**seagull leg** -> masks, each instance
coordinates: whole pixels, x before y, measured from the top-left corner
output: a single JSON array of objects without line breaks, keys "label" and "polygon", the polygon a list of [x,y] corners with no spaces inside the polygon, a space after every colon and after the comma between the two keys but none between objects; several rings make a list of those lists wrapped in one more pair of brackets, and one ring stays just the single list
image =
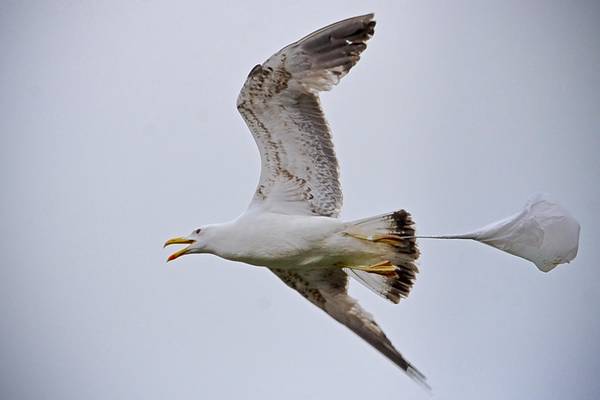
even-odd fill
[{"label": "seagull leg", "polygon": [[346,266],[346,268],[354,269],[362,271],[384,275],[395,274],[397,266],[393,264],[388,260],[384,260],[384,261],[374,264],[367,266]]},{"label": "seagull leg", "polygon": [[354,232],[350,232],[346,231],[345,234],[351,236],[360,240],[364,240],[374,242],[381,242],[392,245],[396,245],[399,242],[407,238],[406,236],[402,236],[393,234],[380,234],[370,235],[366,236],[358,234]]}]

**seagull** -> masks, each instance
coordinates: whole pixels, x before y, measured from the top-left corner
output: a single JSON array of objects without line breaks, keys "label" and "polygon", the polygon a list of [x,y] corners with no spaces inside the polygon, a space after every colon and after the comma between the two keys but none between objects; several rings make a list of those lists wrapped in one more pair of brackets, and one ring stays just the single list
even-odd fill
[{"label": "seagull", "polygon": [[261,158],[261,170],[259,182],[248,209],[234,221],[202,226],[187,236],[170,239],[164,245],[184,244],[188,246],[170,255],[168,262],[187,254],[208,253],[230,260],[268,268],[287,285],[366,341],[423,386],[428,387],[425,376],[397,350],[374,319],[348,293],[349,275],[393,304],[408,296],[418,271],[416,261],[419,256],[413,220],[407,211],[400,210],[368,218],[346,222],[338,218],[342,205],[342,191],[339,179],[339,169],[332,141],[331,132],[320,105],[319,92],[330,90],[356,65],[375,31],[374,13],[343,20],[320,29],[278,51],[265,62],[256,66],[250,71],[237,100],[237,108],[255,139]]}]

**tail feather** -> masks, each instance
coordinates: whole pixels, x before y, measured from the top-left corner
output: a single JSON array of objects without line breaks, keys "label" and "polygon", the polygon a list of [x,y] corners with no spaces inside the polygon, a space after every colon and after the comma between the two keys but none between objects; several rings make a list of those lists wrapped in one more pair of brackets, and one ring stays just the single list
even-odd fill
[{"label": "tail feather", "polygon": [[418,272],[416,261],[420,254],[416,241],[414,223],[409,213],[404,210],[394,212],[360,220],[353,222],[347,231],[349,235],[378,244],[381,251],[380,258],[392,264],[394,268],[385,270],[362,268],[353,268],[349,266],[346,270],[348,274],[377,294],[394,303],[398,303],[400,299],[408,296]]}]

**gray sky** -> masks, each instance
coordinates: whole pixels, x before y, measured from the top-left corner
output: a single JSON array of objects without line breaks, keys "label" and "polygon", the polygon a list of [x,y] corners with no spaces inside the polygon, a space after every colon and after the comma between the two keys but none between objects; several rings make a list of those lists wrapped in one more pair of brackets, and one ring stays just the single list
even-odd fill
[{"label": "gray sky", "polygon": [[471,242],[422,242],[421,272],[410,298],[394,306],[355,285],[352,291],[375,317],[404,355],[427,375],[436,399],[594,399],[600,397],[600,322],[599,221],[600,134],[600,8],[595,2],[509,1],[410,2],[320,1],[284,6],[279,2],[45,2],[4,1],[0,2],[0,113],[2,266],[0,270],[0,389],[3,399],[129,399],[258,398],[262,399],[385,398],[430,399],[429,395],[366,344],[283,285],[267,271],[206,256],[188,256],[166,266],[164,240],[202,225],[234,218],[247,207],[259,175],[258,151],[233,104],[248,71],[281,47],[326,24],[373,10],[378,29],[360,63],[323,101],[333,131],[345,194],[344,219],[356,219],[404,207],[413,213],[420,233],[451,233],[469,230],[518,211],[533,192],[545,191],[573,212],[582,224],[580,254],[574,262],[544,275],[526,261]]}]

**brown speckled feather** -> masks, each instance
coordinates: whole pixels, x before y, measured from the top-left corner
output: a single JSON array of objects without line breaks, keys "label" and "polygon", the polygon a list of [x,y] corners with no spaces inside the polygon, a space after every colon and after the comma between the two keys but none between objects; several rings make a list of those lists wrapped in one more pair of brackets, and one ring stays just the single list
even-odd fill
[{"label": "brown speckled feather", "polygon": [[366,49],[366,41],[373,35],[375,22],[370,14],[338,22],[315,32],[281,50],[261,65],[255,66],[250,73],[238,97],[237,106],[253,135],[260,151],[262,163],[260,181],[250,207],[259,207],[266,211],[302,215],[318,215],[336,217],[342,206],[342,193],[339,181],[338,165],[333,146],[330,130],[321,109],[318,92],[331,89],[358,62],[361,52]]},{"label": "brown speckled feather", "polygon": [[338,268],[324,268],[311,270],[291,269],[271,269],[275,274],[285,283],[339,322],[346,326],[392,361],[417,382],[428,388],[425,376],[404,358],[393,345],[371,315],[364,310],[355,299],[347,295],[348,278],[345,272]]}]

